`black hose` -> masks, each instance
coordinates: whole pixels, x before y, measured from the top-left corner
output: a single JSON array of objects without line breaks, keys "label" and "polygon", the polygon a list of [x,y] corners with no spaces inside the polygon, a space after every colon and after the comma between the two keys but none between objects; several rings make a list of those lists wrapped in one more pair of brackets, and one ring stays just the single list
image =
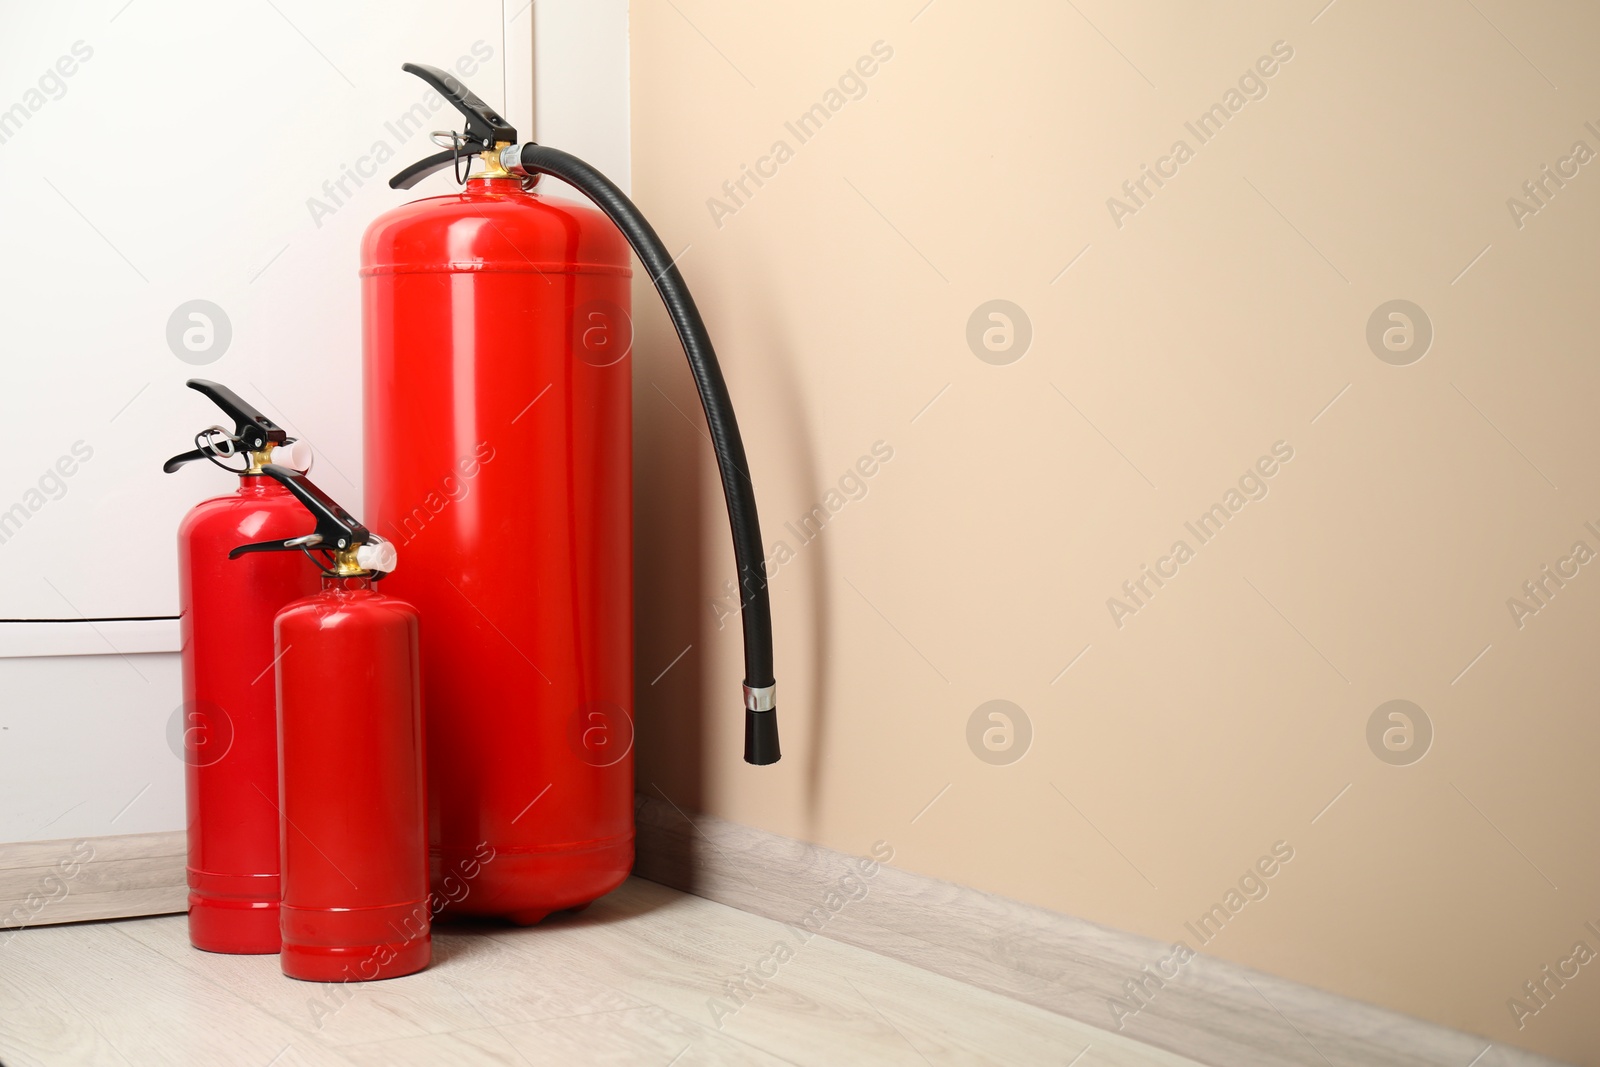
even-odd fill
[{"label": "black hose", "polygon": [[[529,173],[548,174],[573,186],[595,203],[622,232],[654,282],[672,320],[694,376],[716,454],[731,527],[739,577],[746,688],[764,690],[774,685],[771,615],[759,521],[746,455],[730,398],[712,343],[688,288],[659,237],[628,197],[598,170],[578,158],[554,148],[530,143],[520,146],[520,166]],[[754,764],[770,764],[780,759],[775,709],[755,710],[747,706],[745,759]]]}]

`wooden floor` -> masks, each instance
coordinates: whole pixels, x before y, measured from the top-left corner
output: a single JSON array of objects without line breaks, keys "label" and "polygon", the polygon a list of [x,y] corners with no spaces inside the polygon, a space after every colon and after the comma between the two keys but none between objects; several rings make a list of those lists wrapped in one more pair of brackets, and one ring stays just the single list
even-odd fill
[{"label": "wooden floor", "polygon": [[[291,981],[280,974],[276,957],[235,957],[198,952],[187,944],[184,916],[170,916],[0,932],[0,1062],[7,1067],[71,1064],[335,1065],[548,1064],[636,1064],[684,1067],[707,1064],[1050,1064],[1080,1067],[1180,1067],[1194,1062],[820,935],[808,939],[780,923],[636,878],[580,915],[559,916],[535,928],[441,927],[434,934],[434,965],[419,975],[378,983],[325,986]],[[777,972],[742,1005],[724,989],[728,979],[777,966]],[[790,946],[790,959],[772,950],[779,941]]]}]

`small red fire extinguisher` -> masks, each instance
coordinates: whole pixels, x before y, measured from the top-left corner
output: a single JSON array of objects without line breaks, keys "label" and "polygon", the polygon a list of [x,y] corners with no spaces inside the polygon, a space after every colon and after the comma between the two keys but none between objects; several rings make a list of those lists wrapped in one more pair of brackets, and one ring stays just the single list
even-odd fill
[{"label": "small red fire extinguisher", "polygon": [[274,655],[271,619],[283,605],[316,591],[316,575],[289,558],[256,557],[245,564],[229,564],[228,552],[244,538],[289,537],[304,526],[303,508],[277,481],[261,473],[268,459],[295,467],[309,467],[310,452],[229,388],[197,378],[186,383],[218,405],[235,424],[232,432],[216,425],[195,435],[196,448],[166,461],[168,474],[195,460],[207,459],[239,475],[238,491],[201,502],[188,512],[179,529],[180,616],[184,702],[181,708],[182,752],[186,767],[188,923],[191,943],[202,950],[230,953],[273,953],[279,951],[279,898],[278,789],[275,697],[269,674]]},{"label": "small red fire extinguisher", "polygon": [[302,475],[271,463],[262,471],[281,484],[315,518],[314,532],[237,546],[229,555],[236,560],[264,552],[304,552],[322,572],[322,590],[281,608],[275,619],[282,864],[281,967],[287,976],[312,981],[364,981],[408,975],[426,967],[431,957],[431,904],[429,892],[417,612],[406,602],[378,594],[373,584],[395,568],[396,552]]}]

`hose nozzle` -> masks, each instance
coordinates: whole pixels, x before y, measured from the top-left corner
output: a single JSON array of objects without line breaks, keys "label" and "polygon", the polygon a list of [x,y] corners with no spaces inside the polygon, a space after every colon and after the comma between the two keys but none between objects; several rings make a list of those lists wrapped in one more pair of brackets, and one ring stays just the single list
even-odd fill
[{"label": "hose nozzle", "polygon": [[759,687],[752,687],[746,683],[744,691],[746,709],[745,732],[745,762],[755,765],[768,765],[780,761],[781,753],[775,703],[775,684]]}]

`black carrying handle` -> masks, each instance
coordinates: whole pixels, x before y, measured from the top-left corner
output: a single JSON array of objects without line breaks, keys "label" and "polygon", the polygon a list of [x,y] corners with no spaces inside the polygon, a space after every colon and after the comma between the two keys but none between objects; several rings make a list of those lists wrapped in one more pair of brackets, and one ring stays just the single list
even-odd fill
[{"label": "black carrying handle", "polygon": [[430,175],[447,167],[456,166],[461,153],[456,150],[446,150],[413,163],[391,178],[389,183],[391,188],[401,190],[408,190]]},{"label": "black carrying handle", "polygon": [[[262,451],[270,444],[275,446],[290,443],[293,439],[279,426],[232,390],[216,382],[197,378],[188,380],[186,384],[212,401],[235,423],[234,436],[245,451]],[[187,463],[213,455],[201,447],[169,458],[163,465],[164,472],[172,473]]]},{"label": "black carrying handle", "polygon": [[304,550],[319,547],[321,543],[318,535],[312,534],[281,540],[273,540],[250,543],[236,547],[229,552],[228,559],[235,560],[246,554],[265,552]]},{"label": "black carrying handle", "polygon": [[432,155],[405,168],[390,180],[391,189],[410,189],[430,174],[449,166],[454,166],[461,155],[490,150],[501,144],[516,143],[517,131],[511,124],[449,72],[433,66],[408,62],[402,65],[402,70],[420,77],[462,114],[466,121],[461,146]]},{"label": "black carrying handle", "polygon": [[198,460],[209,458],[211,454],[206,450],[197,448],[174,456],[165,461],[163,468],[164,473],[174,473],[185,464]]}]

